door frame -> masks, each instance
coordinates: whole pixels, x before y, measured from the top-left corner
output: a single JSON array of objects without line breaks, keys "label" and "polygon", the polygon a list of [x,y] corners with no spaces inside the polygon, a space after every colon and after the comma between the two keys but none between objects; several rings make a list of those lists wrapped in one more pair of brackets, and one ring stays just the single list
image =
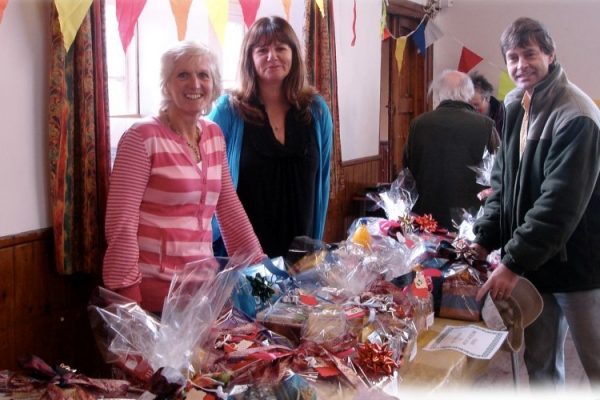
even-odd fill
[{"label": "door frame", "polygon": [[382,123],[380,130],[380,154],[381,158],[380,181],[389,182],[393,180],[404,167],[403,158],[405,144],[407,140],[410,123],[416,116],[432,109],[432,101],[428,93],[428,87],[433,75],[433,46],[429,47],[424,56],[418,53],[417,49],[412,40],[407,40],[402,65],[399,72],[395,57],[395,50],[396,38],[407,35],[415,30],[426,14],[424,7],[407,0],[389,0],[387,7],[387,27],[393,37],[382,42],[382,89],[382,118],[388,123]]}]

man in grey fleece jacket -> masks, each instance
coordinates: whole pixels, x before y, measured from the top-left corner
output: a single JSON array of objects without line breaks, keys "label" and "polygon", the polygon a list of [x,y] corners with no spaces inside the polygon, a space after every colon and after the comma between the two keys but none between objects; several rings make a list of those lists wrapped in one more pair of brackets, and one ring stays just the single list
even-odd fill
[{"label": "man in grey fleece jacket", "polygon": [[568,80],[556,57],[554,42],[542,23],[528,18],[519,18],[502,33],[501,47],[510,77],[517,86],[505,99],[506,113],[502,143],[492,175],[492,194],[486,202],[484,215],[475,224],[476,239],[473,248],[482,259],[491,249],[502,248],[501,262],[478,293],[479,299],[489,292],[494,299],[506,299],[515,287],[519,274],[529,279],[543,295],[544,309],[541,315],[525,332],[525,359],[531,384],[564,385],[564,341],[569,328],[586,374],[595,389],[600,387],[600,251],[600,112],[592,100]]}]

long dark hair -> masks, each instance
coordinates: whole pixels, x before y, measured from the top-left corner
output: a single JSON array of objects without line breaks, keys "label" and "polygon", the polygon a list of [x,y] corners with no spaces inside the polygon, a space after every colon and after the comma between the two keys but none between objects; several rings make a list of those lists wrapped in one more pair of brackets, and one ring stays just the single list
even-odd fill
[{"label": "long dark hair", "polygon": [[258,107],[259,101],[258,84],[252,54],[256,46],[268,45],[276,41],[288,45],[292,51],[292,63],[290,71],[283,82],[284,96],[289,103],[300,112],[301,120],[307,123],[311,121],[310,104],[316,92],[314,88],[308,84],[306,76],[306,68],[304,63],[298,38],[290,24],[283,18],[275,16],[261,18],[255,21],[245,36],[242,44],[239,68],[239,77],[240,81],[239,88],[232,92],[231,100],[234,107],[238,109],[244,121],[260,124],[265,122],[263,111]]}]

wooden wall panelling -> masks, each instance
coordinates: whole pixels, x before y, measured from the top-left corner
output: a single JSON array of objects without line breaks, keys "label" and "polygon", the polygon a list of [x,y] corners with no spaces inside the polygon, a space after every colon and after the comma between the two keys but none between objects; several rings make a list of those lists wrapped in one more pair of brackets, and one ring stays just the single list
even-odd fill
[{"label": "wooden wall panelling", "polygon": [[14,349],[14,330],[11,322],[13,318],[14,308],[14,281],[13,248],[9,247],[7,248],[0,248],[0,368],[5,367],[1,360],[4,359],[10,360],[15,358]]},{"label": "wooden wall panelling", "polygon": [[95,277],[85,274],[69,276],[60,276],[54,269],[53,243],[50,229],[0,239],[0,336],[0,369],[18,369],[18,358],[31,354],[39,356],[51,365],[65,363],[91,376],[106,376],[108,370],[101,358],[94,341],[86,311],[91,291],[99,280]]},{"label": "wooden wall panelling", "polygon": [[367,158],[344,162],[342,167],[344,175],[345,185],[342,191],[338,192],[333,200],[330,200],[325,228],[324,241],[328,243],[333,243],[338,242],[347,238],[347,229],[352,221],[358,216],[353,199],[356,195],[362,193],[365,188],[374,186],[378,182],[378,178],[380,170],[380,157],[376,156]]}]

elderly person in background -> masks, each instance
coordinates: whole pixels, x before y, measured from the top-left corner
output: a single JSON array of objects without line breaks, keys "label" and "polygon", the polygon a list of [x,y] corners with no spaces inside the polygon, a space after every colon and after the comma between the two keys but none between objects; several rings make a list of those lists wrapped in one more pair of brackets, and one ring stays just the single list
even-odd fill
[{"label": "elderly person in background", "polygon": [[445,70],[433,82],[430,89],[438,106],[435,110],[420,115],[411,122],[404,158],[405,165],[415,178],[418,195],[418,199],[412,211],[418,214],[431,214],[442,227],[453,230],[452,218],[454,210],[465,209],[475,213],[481,204],[477,194],[484,188],[476,183],[476,174],[470,167],[480,165],[486,147],[490,153],[495,152],[499,144],[499,138],[492,120],[474,111],[469,102],[474,92],[473,83],[467,74],[453,70]]},{"label": "elderly person in background", "polygon": [[173,272],[182,268],[185,264],[213,256],[211,220],[215,212],[222,229],[225,244],[230,253],[244,254],[257,261],[265,257],[233,187],[228,168],[223,135],[218,125],[202,118],[211,108],[221,89],[220,75],[215,56],[205,46],[190,42],[180,42],[162,55],[161,88],[163,99],[158,116],[153,116],[133,125],[120,140],[111,178],[107,205],[106,230],[108,245],[104,260],[103,277],[105,286],[139,303],[148,311],[161,312]]},{"label": "elderly person in background", "polygon": [[473,82],[475,93],[470,103],[476,111],[491,118],[495,122],[495,126],[498,133],[501,137],[505,112],[505,108],[504,104],[492,95],[494,89],[490,82],[482,75],[477,72],[472,72],[470,76]]},{"label": "elderly person in background", "polygon": [[224,133],[232,176],[238,194],[264,250],[271,257],[286,255],[294,236],[305,236],[321,239],[323,234],[329,194],[330,158],[332,139],[332,121],[330,112],[325,102],[306,81],[306,73],[297,36],[285,19],[273,16],[258,19],[250,28],[243,41],[240,60],[239,87],[230,94],[219,98],[209,118],[218,123]]}]

